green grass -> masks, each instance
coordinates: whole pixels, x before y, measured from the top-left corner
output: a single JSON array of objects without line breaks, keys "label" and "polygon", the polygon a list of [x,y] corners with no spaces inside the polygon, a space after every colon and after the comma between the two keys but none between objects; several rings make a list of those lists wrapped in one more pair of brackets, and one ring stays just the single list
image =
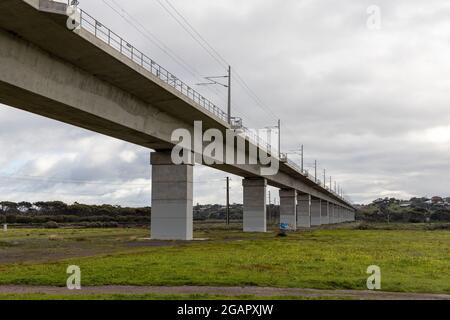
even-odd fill
[{"label": "green grass", "polygon": [[290,296],[283,296],[261,297],[250,295],[229,296],[204,294],[180,295],[147,294],[139,295],[113,294],[115,295],[59,295],[37,294],[18,294],[14,295],[0,295],[0,301],[3,300],[180,300],[184,301],[203,300],[280,300],[352,300],[348,297],[334,297],[330,296],[314,297]]},{"label": "green grass", "polygon": [[[0,264],[0,284],[17,284],[65,286],[67,277],[66,270],[68,265],[80,265],[82,272],[82,282],[83,286],[114,285],[188,285],[292,287],[326,289],[366,289],[367,267],[371,265],[381,266],[382,276],[382,290],[407,292],[450,293],[450,231],[395,230],[360,230],[338,229],[336,230],[321,230],[291,234],[286,238],[276,238],[274,232],[262,235],[254,234],[245,234],[235,231],[200,231],[196,235],[200,237],[210,237],[213,241],[205,242],[196,242],[180,246],[137,248],[131,252],[113,253],[94,257],[76,258],[48,263]],[[123,236],[130,237],[133,230],[127,230]],[[240,237],[244,240],[231,240]],[[143,231],[137,228],[136,233]],[[1,250],[10,250],[6,247]]]}]

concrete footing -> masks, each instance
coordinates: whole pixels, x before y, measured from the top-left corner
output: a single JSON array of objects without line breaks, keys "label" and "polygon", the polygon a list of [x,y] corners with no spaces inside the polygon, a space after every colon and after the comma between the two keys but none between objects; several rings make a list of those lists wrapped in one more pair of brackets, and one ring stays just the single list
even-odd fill
[{"label": "concrete footing", "polygon": [[300,194],[299,196],[298,194],[297,215],[297,227],[306,228],[310,228],[311,226],[311,196],[309,195]]},{"label": "concrete footing", "polygon": [[289,230],[296,230],[297,226],[297,191],[293,189],[280,189],[279,193],[280,201],[280,224],[286,224],[289,226]]},{"label": "concrete footing", "polygon": [[151,225],[151,238],[158,240],[193,240],[193,165],[173,165],[170,152],[155,152],[151,154],[152,174],[152,202]]},{"label": "concrete footing", "polygon": [[257,179],[243,179],[243,197],[244,201],[243,210],[243,228],[244,232],[267,232],[266,209],[266,198],[267,180],[259,178]]},{"label": "concrete footing", "polygon": [[320,226],[321,224],[321,200],[319,199],[312,199],[311,202],[311,226]]}]

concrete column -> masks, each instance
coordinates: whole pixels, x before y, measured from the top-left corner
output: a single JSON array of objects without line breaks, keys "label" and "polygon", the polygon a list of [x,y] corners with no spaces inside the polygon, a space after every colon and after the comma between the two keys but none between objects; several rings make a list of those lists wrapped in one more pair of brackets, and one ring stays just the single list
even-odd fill
[{"label": "concrete column", "polygon": [[151,225],[151,238],[159,240],[193,240],[193,165],[173,165],[170,152],[155,152],[151,154],[152,174],[152,202]]},{"label": "concrete column", "polygon": [[290,230],[296,230],[297,226],[297,191],[293,189],[280,189],[279,193],[280,201],[280,224],[287,224]]},{"label": "concrete column", "polygon": [[266,193],[267,183],[266,179],[258,178],[254,179],[243,179],[243,196],[244,200],[243,213],[243,226],[244,232],[267,232],[266,215]]},{"label": "concrete column", "polygon": [[321,224],[329,224],[329,203],[326,201],[322,200],[321,203]]},{"label": "concrete column", "polygon": [[329,207],[330,223],[331,224],[335,224],[336,222],[335,214],[336,212],[336,205],[331,203],[330,203]]},{"label": "concrete column", "polygon": [[320,226],[321,224],[321,200],[319,199],[312,199],[311,202],[311,226]]},{"label": "concrete column", "polygon": [[297,227],[308,228],[312,227],[311,226],[311,197],[310,195],[306,195],[300,194],[299,196],[298,194],[297,216]]}]

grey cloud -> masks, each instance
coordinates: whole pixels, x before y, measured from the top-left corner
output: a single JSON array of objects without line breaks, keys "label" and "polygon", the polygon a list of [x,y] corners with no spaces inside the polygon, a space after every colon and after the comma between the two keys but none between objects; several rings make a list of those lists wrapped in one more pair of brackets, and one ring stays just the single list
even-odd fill
[{"label": "grey cloud", "polygon": [[[450,185],[443,177],[449,168],[450,148],[434,140],[427,130],[449,125],[448,100],[450,69],[447,61],[450,50],[448,15],[450,6],[445,0],[353,1],[309,0],[189,1],[173,0],[174,4],[233,66],[259,96],[283,121],[283,146],[287,151],[305,144],[308,163],[318,158],[321,168],[326,167],[355,201],[366,201],[388,193],[399,196],[445,194]],[[149,179],[148,150],[24,113],[0,108],[0,145],[8,156],[0,156],[0,164],[5,168],[17,167],[24,174],[33,174],[39,165],[38,160],[64,155],[72,155],[57,161],[46,174],[65,177],[97,180],[132,181],[136,179]],[[222,74],[225,70],[206,54],[161,8],[156,1],[133,0],[120,3],[202,76]],[[142,49],[157,61],[193,85],[199,81],[122,20],[100,0],[81,1],[82,7]],[[246,125],[257,127],[275,124],[274,116],[256,106],[235,81],[233,92],[235,114],[243,116]],[[224,202],[223,174],[203,168],[195,171],[198,181],[212,180],[210,184],[198,183],[195,197],[203,202]],[[366,27],[367,7],[373,4],[380,6],[382,15],[381,31],[369,31]],[[113,201],[149,201],[146,194],[137,192],[129,196],[102,198]],[[81,144],[88,138],[106,146],[101,152],[106,155],[104,161],[98,164],[95,144]],[[220,99],[205,88],[197,88],[220,105],[225,105],[222,91]],[[124,151],[136,152],[136,158],[128,163],[116,155]],[[232,198],[242,202],[239,180],[236,176]],[[87,187],[71,190],[75,192],[93,191]],[[63,147],[60,141],[69,141]]]}]

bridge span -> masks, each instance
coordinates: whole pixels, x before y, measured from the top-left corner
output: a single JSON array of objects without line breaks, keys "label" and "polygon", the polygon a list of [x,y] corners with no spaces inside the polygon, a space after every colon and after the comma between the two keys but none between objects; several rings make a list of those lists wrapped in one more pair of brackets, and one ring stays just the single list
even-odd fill
[{"label": "bridge span", "polygon": [[[85,12],[81,10],[81,27],[74,31],[67,29],[66,3],[47,0],[1,0],[0,5],[0,103],[136,144],[151,149],[152,181],[152,212],[151,235],[152,239],[172,239],[191,240],[193,236],[193,164],[175,165],[171,159],[171,151],[175,144],[171,139],[174,130],[182,128],[194,134],[194,121],[202,121],[204,131],[217,128],[221,133],[236,127],[228,121],[228,114],[193,89],[122,38]],[[244,231],[253,232],[263,232],[267,231],[266,212],[266,189],[268,185],[280,188],[280,220],[292,229],[353,221],[355,217],[355,210],[351,203],[323,184],[319,183],[287,158],[272,154],[270,146],[245,128],[240,126],[240,137],[245,139],[245,151],[236,147],[235,153],[244,152],[247,159],[250,147],[263,148],[279,160],[279,170],[275,175],[261,176],[261,165],[247,164],[210,164],[212,168],[243,177]]]}]

